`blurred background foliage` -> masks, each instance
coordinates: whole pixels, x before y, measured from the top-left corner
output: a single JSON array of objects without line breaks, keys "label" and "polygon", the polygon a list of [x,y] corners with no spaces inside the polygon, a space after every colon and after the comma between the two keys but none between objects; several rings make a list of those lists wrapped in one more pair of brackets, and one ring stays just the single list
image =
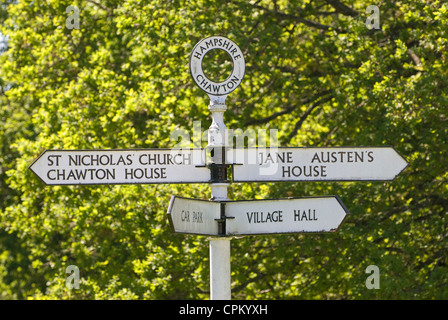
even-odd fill
[{"label": "blurred background foliage", "polygon": [[[202,131],[210,126],[209,99],[191,80],[188,67],[190,51],[200,39],[214,35],[226,36],[238,44],[246,57],[246,75],[241,86],[227,98],[226,126],[233,129],[278,129],[280,146],[393,146],[410,164],[393,182],[323,182],[231,184],[229,199],[254,199],[330,195],[339,195],[351,213],[337,233],[249,236],[232,240],[232,297],[238,299],[448,299],[448,247],[447,243],[448,175],[448,67],[448,2],[432,0],[386,1],[368,3],[358,0],[220,0],[62,1],[50,0],[8,1],[0,2],[0,32],[10,38],[0,54],[0,299],[209,299],[208,238],[171,233],[165,212],[171,195],[208,199],[211,193],[207,185],[46,186],[27,168],[44,149],[171,148],[176,142],[169,138],[174,129],[184,129],[192,135],[193,121],[201,121]],[[376,264],[380,271],[380,290],[367,290],[365,268]],[[380,30],[366,28],[367,6],[372,4],[380,7]],[[75,265],[80,269],[80,289],[66,288],[66,266]],[[68,5],[79,7],[80,29],[67,29]],[[211,75],[220,75],[209,61]]]}]

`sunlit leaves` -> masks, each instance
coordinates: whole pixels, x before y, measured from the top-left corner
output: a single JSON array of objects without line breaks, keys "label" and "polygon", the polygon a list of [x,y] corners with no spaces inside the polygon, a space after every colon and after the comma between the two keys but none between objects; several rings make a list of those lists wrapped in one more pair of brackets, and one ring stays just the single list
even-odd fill
[{"label": "sunlit leaves", "polygon": [[[209,297],[208,239],[171,233],[165,212],[171,195],[208,199],[210,191],[208,185],[102,186],[45,187],[27,168],[43,149],[168,148],[176,144],[169,137],[176,127],[192,134],[193,121],[201,121],[202,131],[209,127],[208,97],[191,80],[188,68],[189,54],[198,40],[211,35],[223,35],[235,41],[244,52],[247,72],[241,86],[227,98],[226,125],[233,129],[278,129],[281,146],[341,146],[392,145],[409,161],[409,167],[392,182],[232,184],[228,191],[230,199],[255,199],[338,194],[351,212],[337,233],[324,234],[253,236],[232,240],[232,286],[235,299],[268,299],[447,298],[446,218],[448,193],[446,167],[447,143],[447,5],[442,1],[402,1],[381,3],[381,30],[368,30],[365,25],[365,1],[341,1],[348,9],[329,5],[327,1],[106,1],[23,1],[7,7],[9,17],[0,26],[2,33],[9,35],[9,50],[0,56],[0,79],[7,92],[0,91],[0,249],[0,298],[156,299]],[[65,288],[66,266],[76,264],[82,273],[79,291]],[[367,290],[365,268],[373,263],[381,270],[381,289]],[[66,6],[73,5],[80,7],[80,30],[65,28]]]}]

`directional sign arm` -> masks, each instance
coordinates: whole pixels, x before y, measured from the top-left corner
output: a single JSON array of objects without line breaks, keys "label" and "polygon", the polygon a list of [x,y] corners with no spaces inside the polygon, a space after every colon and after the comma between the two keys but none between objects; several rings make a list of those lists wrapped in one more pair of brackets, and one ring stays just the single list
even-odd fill
[{"label": "directional sign arm", "polygon": [[235,218],[227,221],[226,230],[227,235],[270,234],[298,233],[309,232],[332,232],[337,230],[349,212],[338,196],[328,196],[326,197],[313,197],[290,199],[242,201],[238,201],[226,203],[226,213]]},{"label": "directional sign arm", "polygon": [[272,234],[314,232],[331,232],[336,231],[349,212],[338,196],[312,197],[289,199],[229,201],[216,202],[183,198],[173,196],[168,207],[168,213],[170,224],[175,232],[191,234],[196,234],[220,236],[248,235],[253,234]]},{"label": "directional sign arm", "polygon": [[174,232],[190,234],[204,235],[221,236],[218,223],[221,218],[221,203],[205,200],[190,199],[174,196],[172,196],[170,202],[167,212],[171,227]]},{"label": "directional sign arm", "polygon": [[129,184],[190,183],[208,183],[210,179],[210,171],[205,165],[205,149],[130,149],[126,150],[46,150],[30,165],[29,169],[48,185]]},{"label": "directional sign arm", "polygon": [[406,160],[398,154],[393,147],[369,147],[291,148],[252,148],[228,149],[227,161],[239,164],[233,166],[233,182],[259,182],[314,181],[383,181],[392,180],[409,165]]}]

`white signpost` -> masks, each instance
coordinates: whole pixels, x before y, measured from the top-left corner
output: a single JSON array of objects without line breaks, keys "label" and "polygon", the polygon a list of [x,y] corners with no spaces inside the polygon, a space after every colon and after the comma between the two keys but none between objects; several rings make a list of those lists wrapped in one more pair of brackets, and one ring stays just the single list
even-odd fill
[{"label": "white signpost", "polygon": [[373,180],[392,180],[407,166],[407,162],[391,147],[315,147],[305,148],[264,148],[228,149],[226,160],[234,162],[232,178],[233,182],[252,182],[259,181],[270,182],[279,181],[283,182],[290,181],[350,181]]},{"label": "white signpost", "polygon": [[[190,57],[190,71],[194,82],[209,95],[212,123],[208,131],[208,145],[206,149],[139,149],[117,150],[46,150],[28,168],[46,184],[51,185],[193,183],[209,183],[211,187],[211,200],[197,200],[173,196],[169,204],[168,215],[171,226],[175,232],[210,236],[210,299],[227,300],[231,298],[230,281],[230,240],[237,235],[246,235],[336,231],[349,211],[337,196],[258,200],[230,201],[227,197],[228,180],[226,171],[230,165],[233,171],[233,182],[252,182],[392,180],[407,166],[407,162],[391,147],[274,148],[260,148],[228,149],[227,129],[223,120],[226,96],[242,83],[245,71],[245,62],[242,51],[233,41],[221,36],[214,36],[200,40],[194,48]],[[232,60],[233,68],[229,77],[220,84],[208,79],[202,69],[202,62],[208,51],[216,49],[224,50]]]}]

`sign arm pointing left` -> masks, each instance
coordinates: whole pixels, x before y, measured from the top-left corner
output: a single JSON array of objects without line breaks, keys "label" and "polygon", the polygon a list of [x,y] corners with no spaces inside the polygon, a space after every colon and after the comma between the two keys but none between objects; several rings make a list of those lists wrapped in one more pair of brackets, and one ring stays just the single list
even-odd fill
[{"label": "sign arm pointing left", "polygon": [[130,184],[191,183],[208,183],[210,179],[210,172],[205,166],[205,149],[130,149],[126,150],[113,149],[109,150],[45,150],[28,168],[35,174],[47,185],[80,185],[109,184]]}]

